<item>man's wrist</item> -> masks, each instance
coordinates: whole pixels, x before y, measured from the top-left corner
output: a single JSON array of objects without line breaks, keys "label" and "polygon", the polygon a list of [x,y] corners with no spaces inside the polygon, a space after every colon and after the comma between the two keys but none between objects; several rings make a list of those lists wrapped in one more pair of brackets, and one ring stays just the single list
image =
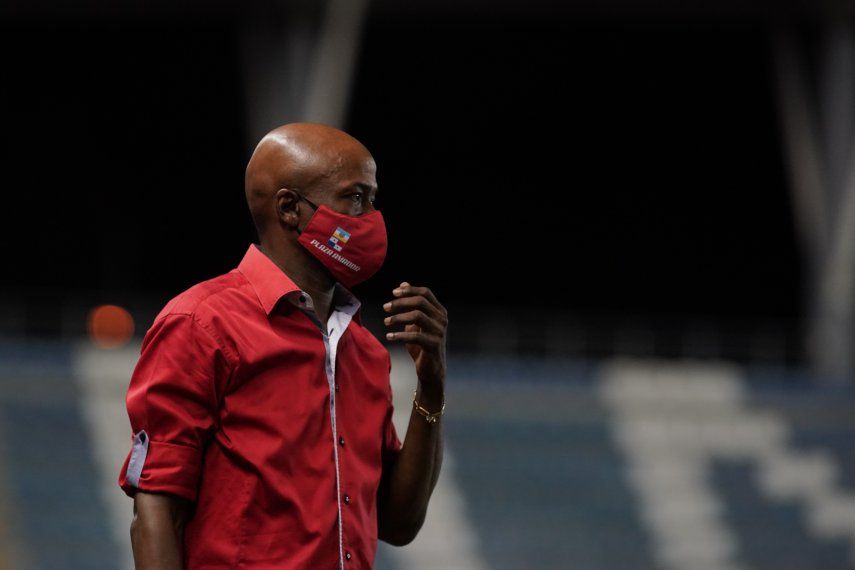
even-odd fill
[{"label": "man's wrist", "polygon": [[424,387],[420,382],[416,391],[415,397],[420,405],[432,413],[440,411],[444,403],[444,390],[442,386],[435,387],[431,386]]},{"label": "man's wrist", "polygon": [[445,407],[445,403],[443,402],[439,410],[434,412],[426,408],[419,403],[416,396],[416,390],[414,390],[413,396],[413,405],[415,412],[423,416],[429,424],[437,422],[444,412]]},{"label": "man's wrist", "polygon": [[441,383],[424,385],[421,381],[416,388],[416,397],[421,405],[433,412],[439,411],[445,399],[445,388]]}]

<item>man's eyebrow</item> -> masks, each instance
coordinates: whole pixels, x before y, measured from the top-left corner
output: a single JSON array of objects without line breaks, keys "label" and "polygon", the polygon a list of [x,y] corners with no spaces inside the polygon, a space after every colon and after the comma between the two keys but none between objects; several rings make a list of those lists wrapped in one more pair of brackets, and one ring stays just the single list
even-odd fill
[{"label": "man's eyebrow", "polygon": [[379,193],[379,187],[372,187],[371,185],[361,182],[354,182],[341,187],[339,190],[340,193],[343,193],[353,188],[353,187],[357,187],[367,193],[374,189],[375,193]]}]

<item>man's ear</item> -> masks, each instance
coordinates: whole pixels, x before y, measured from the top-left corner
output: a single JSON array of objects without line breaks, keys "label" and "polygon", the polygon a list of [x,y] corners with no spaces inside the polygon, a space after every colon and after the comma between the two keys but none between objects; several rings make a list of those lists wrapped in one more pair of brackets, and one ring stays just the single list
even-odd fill
[{"label": "man's ear", "polygon": [[286,188],[280,188],[275,195],[275,200],[277,215],[280,221],[287,226],[291,228],[297,228],[299,225],[300,213],[299,196],[294,190]]}]

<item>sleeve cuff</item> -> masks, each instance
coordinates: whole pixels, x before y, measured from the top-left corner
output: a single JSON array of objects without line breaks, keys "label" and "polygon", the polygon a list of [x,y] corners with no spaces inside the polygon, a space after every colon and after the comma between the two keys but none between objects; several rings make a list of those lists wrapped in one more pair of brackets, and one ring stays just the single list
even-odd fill
[{"label": "sleeve cuff", "polygon": [[188,445],[149,440],[145,431],[142,430],[133,436],[132,449],[126,458],[119,475],[118,484],[129,497],[133,497],[138,490],[149,492],[164,492],[179,496],[195,502],[197,498],[202,456],[200,450]]}]

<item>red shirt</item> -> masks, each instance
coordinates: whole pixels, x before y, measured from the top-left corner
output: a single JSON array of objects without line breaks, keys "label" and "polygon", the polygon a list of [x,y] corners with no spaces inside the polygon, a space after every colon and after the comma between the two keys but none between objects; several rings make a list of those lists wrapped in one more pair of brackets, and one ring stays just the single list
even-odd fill
[{"label": "red shirt", "polygon": [[402,448],[392,421],[391,361],[387,349],[361,324],[359,300],[337,283],[332,313],[326,327],[316,318],[310,297],[253,244],[236,269],[198,284],[169,301],[146,334],[125,400],[132,430],[131,449],[121,469],[117,483],[131,497],[137,489],[175,494],[195,502],[184,532],[185,568],[320,569],[373,567],[378,537],[376,498],[381,472]]}]

